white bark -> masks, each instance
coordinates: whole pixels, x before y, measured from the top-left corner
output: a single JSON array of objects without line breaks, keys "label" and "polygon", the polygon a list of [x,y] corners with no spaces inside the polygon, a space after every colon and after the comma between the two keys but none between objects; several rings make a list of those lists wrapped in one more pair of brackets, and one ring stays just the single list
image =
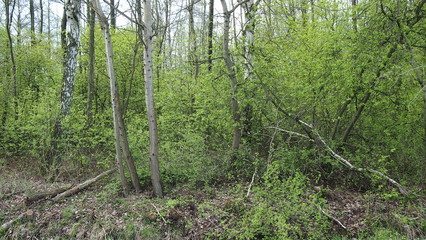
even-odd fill
[{"label": "white bark", "polygon": [[162,190],[160,173],[159,169],[158,148],[158,134],[155,108],[154,101],[153,71],[152,54],[153,53],[152,46],[152,40],[153,36],[152,31],[152,13],[151,0],[144,0],[144,22],[145,26],[144,31],[144,41],[145,45],[144,58],[144,66],[145,88],[145,95],[147,112],[148,124],[149,128],[150,150],[149,156],[152,182],[154,190],[156,196],[161,197],[163,196]]},{"label": "white bark", "polygon": [[74,84],[75,74],[78,63],[77,58],[78,58],[79,42],[80,30],[79,26],[80,10],[81,4],[80,0],[65,0],[64,7],[65,12],[67,21],[66,22],[66,52],[64,62],[64,66],[63,81],[61,97],[61,105],[60,114],[64,116],[69,116],[72,104],[72,100],[74,89]]}]

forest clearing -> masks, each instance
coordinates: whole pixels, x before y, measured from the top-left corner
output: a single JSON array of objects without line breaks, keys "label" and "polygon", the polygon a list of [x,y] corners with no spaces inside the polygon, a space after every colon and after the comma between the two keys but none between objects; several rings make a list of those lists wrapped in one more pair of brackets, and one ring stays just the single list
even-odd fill
[{"label": "forest clearing", "polygon": [[0,6],[0,239],[324,239],[426,239],[426,0],[76,0],[1,0]]}]

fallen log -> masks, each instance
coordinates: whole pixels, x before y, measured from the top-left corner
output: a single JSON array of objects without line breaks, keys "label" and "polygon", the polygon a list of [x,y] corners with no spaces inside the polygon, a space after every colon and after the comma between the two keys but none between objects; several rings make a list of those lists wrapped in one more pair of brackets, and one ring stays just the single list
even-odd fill
[{"label": "fallen log", "polygon": [[33,210],[27,210],[26,212],[22,213],[17,217],[5,223],[0,226],[0,232],[3,232],[7,230],[14,224],[19,221],[20,221],[31,218],[32,217],[34,213]]},{"label": "fallen log", "polygon": [[27,206],[31,204],[32,202],[43,199],[50,198],[51,198],[65,191],[70,187],[68,186],[69,187],[64,187],[60,188],[45,192],[33,194],[34,195],[26,196],[24,199],[24,204]]},{"label": "fallen log", "polygon": [[62,199],[75,194],[79,192],[87,187],[93,183],[97,181],[103,177],[113,172],[116,169],[111,169],[109,170],[104,172],[95,177],[75,186],[70,189],[59,194],[55,197],[54,196],[53,200],[56,201],[62,200]]}]

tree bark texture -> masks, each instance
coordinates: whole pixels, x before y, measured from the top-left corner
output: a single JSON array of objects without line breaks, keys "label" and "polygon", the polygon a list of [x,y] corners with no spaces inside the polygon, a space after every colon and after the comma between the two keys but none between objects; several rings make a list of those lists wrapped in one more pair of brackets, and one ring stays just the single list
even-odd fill
[{"label": "tree bark texture", "polygon": [[227,4],[225,0],[221,0],[222,5],[224,12],[225,17],[224,21],[223,46],[223,56],[229,76],[230,80],[231,90],[231,99],[233,119],[235,125],[234,128],[232,147],[232,150],[237,151],[239,147],[241,139],[241,118],[239,112],[239,104],[237,98],[238,89],[237,86],[237,77],[235,71],[235,64],[231,58],[230,54],[229,45],[229,41],[230,19],[232,11],[228,11]]},{"label": "tree bark texture", "polygon": [[51,167],[53,165],[59,165],[61,161],[61,154],[59,141],[64,138],[63,120],[70,115],[74,90],[74,83],[78,61],[80,29],[79,25],[81,1],[79,0],[66,0],[64,4],[64,16],[66,20],[66,30],[64,34],[66,39],[65,50],[65,55],[63,65],[64,66],[63,73],[60,106],[60,111],[55,123],[51,144],[51,152],[47,157],[47,167]]},{"label": "tree bark texture", "polygon": [[30,14],[30,23],[31,39],[31,43],[33,46],[36,42],[35,35],[35,19],[34,4],[34,0],[30,0],[29,2]]},{"label": "tree bark texture", "polygon": [[241,5],[243,7],[245,19],[246,21],[244,29],[245,42],[244,51],[245,63],[244,74],[245,80],[252,80],[253,64],[253,49],[254,41],[255,21],[256,7],[254,2],[253,0],[249,0]]},{"label": "tree bark texture", "polygon": [[190,0],[188,7],[189,17],[189,49],[188,47],[189,53],[189,61],[192,66],[192,75],[194,79],[198,78],[199,70],[199,66],[197,52],[197,40],[195,31],[194,20],[194,10],[195,0]]},{"label": "tree bark texture", "polygon": [[110,0],[110,17],[111,27],[112,29],[116,29],[116,13],[115,4],[115,0]]},{"label": "tree bark texture", "polygon": [[209,6],[208,25],[208,50],[207,54],[208,60],[208,71],[211,72],[213,63],[213,56],[212,58],[213,50],[213,37],[214,19],[214,0],[210,0],[209,2]]},{"label": "tree bark texture", "polygon": [[39,31],[40,38],[42,38],[43,30],[44,19],[43,4],[43,0],[41,0],[39,1],[40,7],[39,5],[40,9],[40,16]]},{"label": "tree bark texture", "polygon": [[125,158],[130,174],[134,188],[138,192],[142,191],[133,160],[129,150],[126,132],[122,115],[122,110],[120,104],[119,93],[114,69],[113,54],[113,48],[110,35],[108,22],[100,7],[98,0],[94,0],[93,5],[98,15],[99,20],[104,37],[108,75],[109,75],[110,82],[111,102],[113,110],[113,114],[114,128],[117,163],[124,193],[128,194],[129,190],[127,184],[124,174],[124,170],[122,166],[122,155]]},{"label": "tree bark texture", "polygon": [[15,5],[15,1],[7,0],[5,1],[6,21],[6,29],[8,41],[8,47],[11,64],[11,69],[10,74],[12,82],[13,87],[12,88],[13,94],[14,112],[14,119],[18,121],[18,94],[17,75],[16,77],[17,71],[14,49],[13,41],[11,33],[11,27]]},{"label": "tree bark texture", "polygon": [[89,33],[89,44],[88,55],[89,59],[88,74],[88,82],[87,103],[87,125],[89,128],[92,124],[93,116],[93,103],[95,87],[95,31],[95,12],[91,5],[90,1],[87,4],[88,8],[87,13],[88,17]]},{"label": "tree bark texture", "polygon": [[144,58],[144,66],[145,88],[145,94],[147,113],[149,132],[150,149],[149,154],[149,158],[150,164],[152,185],[153,185],[155,195],[159,197],[163,196],[162,190],[160,173],[159,168],[158,145],[158,135],[156,114],[154,102],[153,70],[152,55],[152,40],[153,36],[152,31],[152,13],[151,0],[143,0],[144,6],[144,25],[145,23],[144,32],[144,41],[145,45]]}]

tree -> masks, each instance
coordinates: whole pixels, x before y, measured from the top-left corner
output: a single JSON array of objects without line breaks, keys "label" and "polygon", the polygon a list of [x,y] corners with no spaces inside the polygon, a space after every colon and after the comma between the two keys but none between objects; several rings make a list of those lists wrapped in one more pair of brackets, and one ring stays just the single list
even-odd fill
[{"label": "tree", "polygon": [[214,0],[210,0],[209,3],[208,25],[208,38],[207,36],[208,43],[208,49],[207,53],[208,61],[207,59],[208,65],[208,70],[210,73],[212,68],[213,62],[213,55],[212,57],[213,51],[213,37],[214,17]]},{"label": "tree", "polygon": [[157,120],[155,107],[154,102],[153,68],[152,55],[153,52],[152,47],[153,34],[152,33],[152,13],[151,0],[143,0],[144,6],[144,44],[145,48],[144,55],[144,67],[145,89],[146,108],[148,121],[149,133],[150,146],[149,157],[151,173],[151,178],[155,194],[159,197],[162,197],[163,195],[161,184],[161,178],[159,169],[158,148],[158,137]]},{"label": "tree", "polygon": [[111,36],[107,19],[102,11],[98,0],[93,0],[92,4],[98,16],[99,21],[104,37],[106,56],[107,66],[110,82],[111,102],[113,110],[114,132],[117,164],[123,188],[124,194],[128,195],[129,191],[127,184],[122,165],[122,155],[125,158],[130,174],[133,185],[137,192],[141,192],[142,190],[139,180],[131,153],[130,153],[126,130],[122,116],[122,112],[117,83],[114,68],[113,48],[111,40]]},{"label": "tree", "polygon": [[[8,41],[7,44],[9,52],[9,55],[11,63],[11,68],[10,73],[12,84],[13,94],[14,112],[14,119],[18,121],[18,95],[17,90],[18,86],[17,79],[17,68],[15,59],[15,55],[13,41],[11,32],[12,30],[11,23],[12,25],[13,14],[15,6],[15,1],[8,0],[4,0],[5,7],[6,13],[6,29]],[[3,125],[5,124],[7,112],[6,111],[3,115]],[[7,107],[5,107],[5,112],[7,109]],[[7,103],[4,104],[7,106]]]},{"label": "tree", "polygon": [[235,68],[235,64],[231,57],[229,47],[230,37],[229,39],[230,24],[230,20],[232,13],[236,9],[228,10],[227,4],[225,0],[221,0],[222,7],[224,12],[223,37],[223,59],[224,59],[230,80],[231,90],[231,96],[232,112],[234,124],[234,131],[233,136],[232,149],[235,153],[239,149],[241,138],[241,119],[239,111],[239,103],[237,97],[238,92],[237,77]]},{"label": "tree", "polygon": [[64,11],[66,22],[66,30],[65,35],[66,41],[64,61],[64,67],[62,81],[62,86],[60,104],[60,111],[55,123],[52,139],[52,148],[51,153],[47,157],[47,167],[51,167],[54,164],[59,165],[61,161],[60,142],[64,137],[64,129],[63,123],[66,117],[70,115],[70,113],[74,92],[74,83],[78,61],[80,29],[80,10],[81,4],[80,0],[66,0],[64,4]]},{"label": "tree", "polygon": [[87,127],[90,127],[92,125],[93,115],[93,103],[95,87],[95,13],[94,9],[91,5],[91,2],[87,2],[87,11],[89,31],[89,38],[88,55],[89,59],[88,74],[88,80],[87,103]]},{"label": "tree", "polygon": [[34,0],[30,0],[30,22],[31,30],[30,28],[31,34],[31,44],[34,45],[36,41],[35,38],[35,19],[34,4]]}]

